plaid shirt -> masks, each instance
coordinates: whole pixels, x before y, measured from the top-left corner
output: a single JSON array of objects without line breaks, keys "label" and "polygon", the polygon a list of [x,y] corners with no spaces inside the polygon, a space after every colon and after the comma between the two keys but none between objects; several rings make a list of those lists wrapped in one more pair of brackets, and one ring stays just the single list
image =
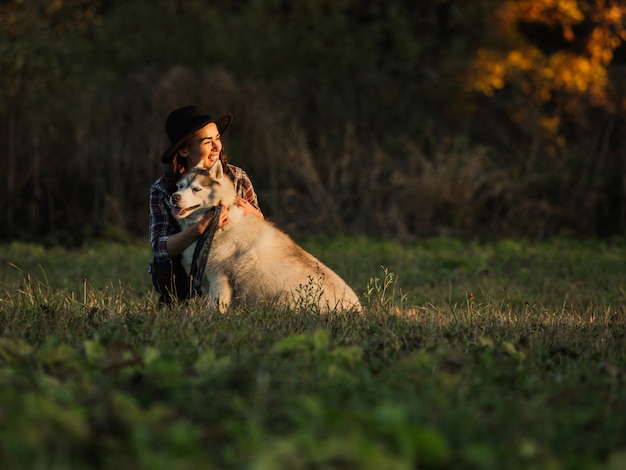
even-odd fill
[{"label": "plaid shirt", "polygon": [[[166,240],[171,234],[181,231],[177,221],[171,214],[172,205],[170,200],[172,193],[169,188],[168,181],[166,175],[162,175],[158,180],[153,183],[150,189],[150,197],[149,201],[150,215],[150,241],[153,254],[156,260],[164,260],[169,258],[166,248]],[[242,169],[231,164],[227,164],[227,174],[233,179],[238,196],[248,200],[253,206],[259,210],[258,200],[250,179]]]}]

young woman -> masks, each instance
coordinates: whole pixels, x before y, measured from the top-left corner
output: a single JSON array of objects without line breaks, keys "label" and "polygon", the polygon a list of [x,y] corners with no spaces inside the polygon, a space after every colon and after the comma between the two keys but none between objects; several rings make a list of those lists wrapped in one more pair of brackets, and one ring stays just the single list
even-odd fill
[{"label": "young woman", "polygon": [[[170,165],[169,170],[151,185],[150,192],[150,241],[153,254],[153,259],[149,268],[155,288],[160,295],[160,302],[169,303],[175,298],[182,300],[188,298],[191,292],[189,278],[180,261],[180,254],[200,236],[212,221],[214,212],[209,210],[200,221],[182,232],[176,220],[171,214],[172,207],[170,197],[176,189],[176,182],[188,169],[197,168],[209,169],[219,158],[227,174],[233,179],[239,197],[237,203],[246,213],[263,218],[252,183],[246,173],[240,168],[228,163],[221,140],[221,136],[229,126],[232,120],[232,115],[228,114],[215,119],[199,107],[194,105],[188,105],[171,112],[166,121],[165,128],[171,144],[161,158],[162,163]],[[228,211],[222,208],[218,224],[220,228],[228,222]]]}]

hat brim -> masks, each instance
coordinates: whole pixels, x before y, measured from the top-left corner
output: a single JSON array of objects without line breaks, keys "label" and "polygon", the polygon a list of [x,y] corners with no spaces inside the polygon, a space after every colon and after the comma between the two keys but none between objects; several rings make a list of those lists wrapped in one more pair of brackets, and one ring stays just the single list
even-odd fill
[{"label": "hat brim", "polygon": [[220,134],[224,133],[230,125],[233,117],[232,114],[226,114],[216,119],[213,119],[209,116],[195,116],[196,121],[189,132],[183,136],[176,142],[171,145],[163,154],[161,158],[162,163],[171,163],[176,152],[185,141],[195,132],[210,123],[215,123]]}]

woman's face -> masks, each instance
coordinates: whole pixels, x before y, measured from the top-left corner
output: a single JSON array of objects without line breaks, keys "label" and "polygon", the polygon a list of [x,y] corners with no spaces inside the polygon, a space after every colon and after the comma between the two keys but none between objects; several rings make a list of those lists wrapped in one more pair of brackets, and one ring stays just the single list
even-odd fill
[{"label": "woman's face", "polygon": [[181,156],[188,158],[189,168],[195,168],[197,167],[207,169],[211,167],[219,158],[222,148],[221,138],[215,123],[209,123],[194,134],[186,148],[181,148],[179,152]]}]

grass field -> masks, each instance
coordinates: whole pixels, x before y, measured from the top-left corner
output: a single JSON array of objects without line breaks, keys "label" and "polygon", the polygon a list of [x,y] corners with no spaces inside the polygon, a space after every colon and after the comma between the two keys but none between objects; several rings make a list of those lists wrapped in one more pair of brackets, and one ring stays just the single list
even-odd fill
[{"label": "grass field", "polygon": [[305,240],[302,244],[341,274],[359,293],[365,306],[363,315],[276,311],[269,308],[231,311],[223,315],[207,310],[198,298],[170,309],[159,307],[146,271],[150,251],[144,244],[95,244],[75,250],[17,243],[0,246],[0,469],[148,468],[153,469],[404,469],[427,468],[498,469],[626,469],[626,242],[558,240],[538,244],[515,240],[486,244],[435,238],[406,244],[349,237]]}]

